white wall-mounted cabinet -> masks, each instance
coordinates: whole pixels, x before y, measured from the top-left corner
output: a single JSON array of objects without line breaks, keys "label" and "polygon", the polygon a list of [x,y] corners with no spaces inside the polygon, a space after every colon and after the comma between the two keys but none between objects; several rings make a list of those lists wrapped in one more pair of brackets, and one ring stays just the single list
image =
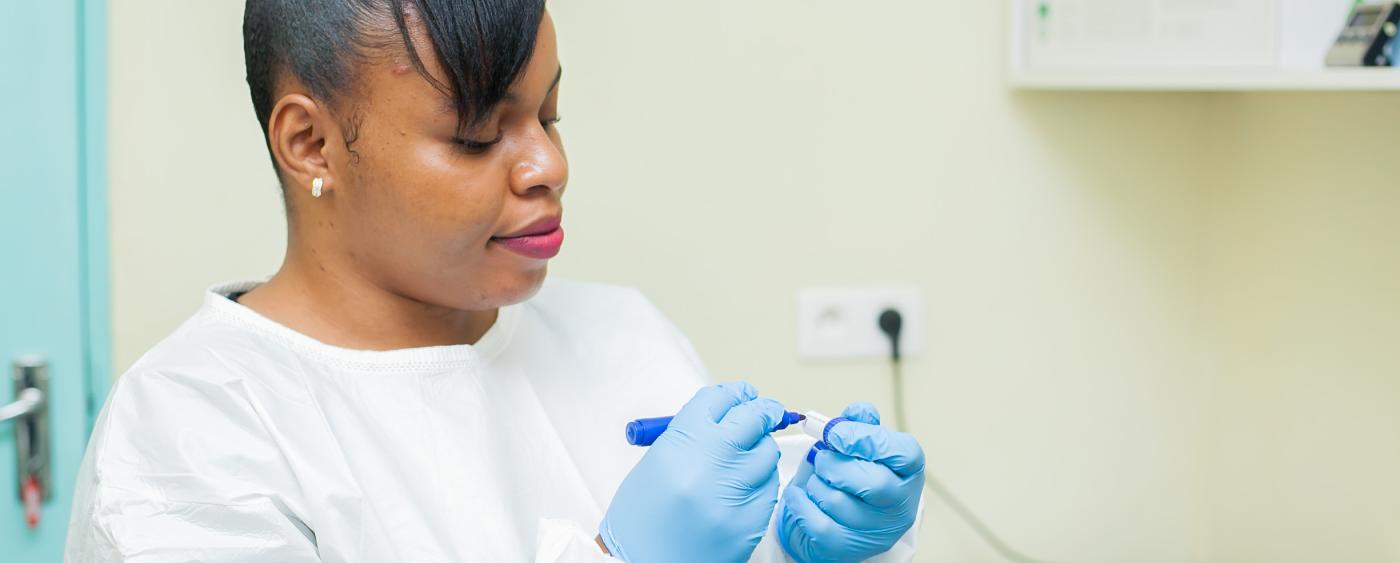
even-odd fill
[{"label": "white wall-mounted cabinet", "polygon": [[1400,68],[1328,69],[1323,64],[1327,52],[1355,4],[1355,0],[1011,0],[1011,85],[1024,89],[1237,91],[1242,90],[1400,90]]}]

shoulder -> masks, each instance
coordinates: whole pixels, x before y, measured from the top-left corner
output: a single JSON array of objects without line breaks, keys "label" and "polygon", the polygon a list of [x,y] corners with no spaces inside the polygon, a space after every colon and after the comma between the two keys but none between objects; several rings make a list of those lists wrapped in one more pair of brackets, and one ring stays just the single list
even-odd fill
[{"label": "shoulder", "polygon": [[[265,415],[268,398],[280,401],[305,402],[305,388],[291,372],[297,367],[278,360],[276,341],[213,315],[206,306],[152,348],[114,382],[92,434],[90,454],[100,469],[129,464],[128,471],[167,471],[169,463],[199,463],[201,456],[188,454],[200,452],[216,455],[264,455],[273,444]],[[134,450],[160,455],[124,455]]]},{"label": "shoulder", "polygon": [[[304,513],[294,473],[242,371],[219,358],[232,349],[208,344],[219,331],[192,320],[153,349],[115,382],[95,425],[75,483],[69,528],[68,559],[123,561],[130,553],[157,550],[194,553],[200,542],[226,535],[228,540],[237,542],[239,529],[228,520],[233,513],[240,524],[267,530],[257,547],[267,552],[306,553],[306,542],[296,534],[296,514]],[[188,531],[172,535],[149,535],[141,531],[155,529]]]},{"label": "shoulder", "polygon": [[228,360],[236,360],[238,356],[226,353],[234,349],[250,347],[252,335],[210,316],[204,311],[200,311],[144,353],[117,381],[140,380],[160,376],[155,374],[178,375],[188,379],[219,383],[239,378],[239,374],[231,368],[237,368],[237,362],[230,364]]},{"label": "shoulder", "polygon": [[287,360],[292,356],[288,343],[265,331],[255,329],[224,309],[238,306],[230,302],[226,304],[208,303],[139,358],[118,380],[112,391],[112,399],[156,389],[163,393],[199,390],[208,393],[248,396],[259,395],[299,401],[305,400],[303,387],[295,376],[297,362]]},{"label": "shoulder", "polygon": [[256,397],[266,384],[258,382],[252,356],[258,354],[263,347],[251,341],[253,337],[227,325],[196,315],[146,353],[113,384],[92,438],[97,449],[132,442],[156,443],[169,440],[173,451],[186,450],[192,446],[219,448],[232,443],[245,448],[250,441],[264,441],[266,434],[259,419]]},{"label": "shoulder", "polygon": [[[116,512],[120,506],[138,506],[143,498],[160,498],[167,502],[228,506],[240,503],[241,493],[257,489],[288,491],[293,481],[265,403],[276,391],[267,389],[271,376],[254,377],[250,356],[262,349],[241,331],[198,313],[155,347],[115,381],[93,429],[77,485],[89,512],[101,504]],[[276,371],[264,362],[262,372]]]}]

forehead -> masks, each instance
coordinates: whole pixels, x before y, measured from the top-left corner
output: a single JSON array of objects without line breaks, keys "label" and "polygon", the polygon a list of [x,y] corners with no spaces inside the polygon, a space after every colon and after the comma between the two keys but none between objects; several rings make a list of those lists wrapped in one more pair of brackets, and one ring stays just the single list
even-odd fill
[{"label": "forehead", "polygon": [[[360,73],[360,83],[365,90],[362,94],[372,106],[406,105],[417,111],[426,111],[456,118],[457,107],[451,93],[449,79],[422,23],[411,15],[406,18],[408,34],[422,67],[418,66],[401,39],[384,42],[367,57]],[[538,31],[534,50],[527,62],[495,109],[526,103],[539,103],[557,84],[560,72],[556,40],[552,18],[545,11]],[[393,33],[398,33],[396,25],[389,21]]]}]

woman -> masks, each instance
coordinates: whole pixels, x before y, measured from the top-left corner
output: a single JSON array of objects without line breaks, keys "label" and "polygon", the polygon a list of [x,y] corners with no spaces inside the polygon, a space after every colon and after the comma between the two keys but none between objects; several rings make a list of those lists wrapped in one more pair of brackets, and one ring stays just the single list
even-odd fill
[{"label": "woman", "polygon": [[[289,232],[285,263],[271,279],[212,287],[201,310],[118,379],[96,427],[79,480],[66,559],[72,561],[585,561],[619,559],[636,562],[909,559],[923,476],[923,454],[911,437],[883,430],[869,405],[852,405],[802,479],[779,495],[780,481],[794,471],[810,443],[795,443],[780,476],[778,444],[769,436],[784,408],[741,383],[702,388],[705,372],[683,336],[634,290],[545,281],[546,264],[560,249],[567,166],[556,125],[560,77],[553,24],[541,0],[248,0],[244,26],[248,84],[286,200]],[[619,432],[626,420],[674,411],[684,403],[673,425],[649,451],[624,445]]]}]

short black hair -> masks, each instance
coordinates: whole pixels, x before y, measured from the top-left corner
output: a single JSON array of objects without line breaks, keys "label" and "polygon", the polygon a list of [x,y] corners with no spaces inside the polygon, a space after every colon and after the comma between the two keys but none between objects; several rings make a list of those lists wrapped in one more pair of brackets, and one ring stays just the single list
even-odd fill
[{"label": "short black hair", "polygon": [[[253,105],[266,139],[279,75],[295,77],[318,99],[332,103],[353,86],[355,66],[370,50],[400,43],[421,76],[454,101],[460,128],[464,130],[484,119],[504,98],[531,58],[545,8],[545,0],[247,0],[243,24],[246,71]],[[435,79],[429,73],[411,36],[410,24],[421,23],[446,80]]]}]

